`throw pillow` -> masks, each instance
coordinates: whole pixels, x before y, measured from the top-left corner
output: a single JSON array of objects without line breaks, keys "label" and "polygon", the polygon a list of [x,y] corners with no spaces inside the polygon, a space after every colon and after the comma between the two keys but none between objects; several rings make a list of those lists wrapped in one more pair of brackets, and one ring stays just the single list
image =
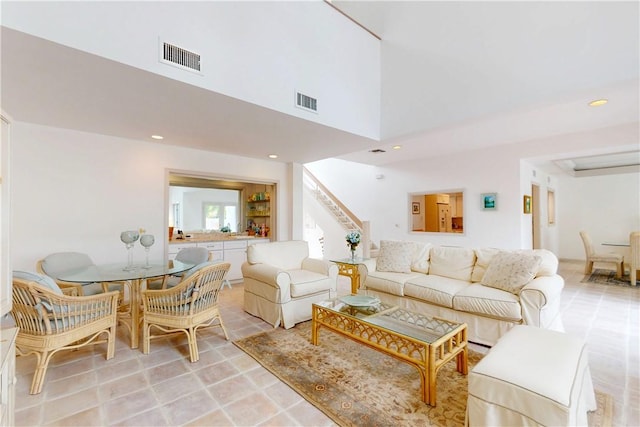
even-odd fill
[{"label": "throw pillow", "polygon": [[377,271],[405,273],[411,273],[411,266],[415,249],[415,245],[413,242],[391,241],[381,241],[379,255],[377,259],[376,268]]},{"label": "throw pillow", "polygon": [[429,265],[429,251],[433,244],[427,243],[416,243],[412,261],[411,266],[412,271],[420,272],[428,275]]},{"label": "throw pillow", "polygon": [[481,284],[506,291],[514,294],[518,294],[522,288],[534,278],[540,266],[541,258],[533,255],[513,252],[501,252],[493,257],[490,262],[482,279]]}]

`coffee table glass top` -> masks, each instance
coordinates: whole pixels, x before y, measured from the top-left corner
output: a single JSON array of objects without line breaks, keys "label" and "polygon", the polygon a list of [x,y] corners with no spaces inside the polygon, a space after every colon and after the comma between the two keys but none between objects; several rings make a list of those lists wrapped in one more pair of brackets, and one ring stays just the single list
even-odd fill
[{"label": "coffee table glass top", "polygon": [[332,262],[344,264],[355,265],[361,264],[365,261],[369,259],[370,258],[366,258],[360,257],[353,258],[347,257],[349,258],[331,259],[329,260]]},{"label": "coffee table glass top", "polygon": [[455,330],[461,324],[412,312],[394,305],[381,302],[375,297],[368,297],[372,300],[349,298],[350,297],[367,297],[359,295],[353,295],[345,297],[340,297],[316,303],[317,305],[344,315],[356,317],[363,322],[428,343],[432,343]]}]

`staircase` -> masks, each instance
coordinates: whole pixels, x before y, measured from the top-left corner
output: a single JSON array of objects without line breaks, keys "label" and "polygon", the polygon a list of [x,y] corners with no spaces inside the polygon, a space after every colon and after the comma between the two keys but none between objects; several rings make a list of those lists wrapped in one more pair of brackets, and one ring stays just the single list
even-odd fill
[{"label": "staircase", "polygon": [[371,256],[371,249],[378,249],[371,242],[369,226],[369,222],[360,220],[325,187],[307,168],[303,168],[303,180],[304,184],[314,196],[332,215],[336,220],[347,232],[356,231],[360,233],[361,237],[361,243],[363,250],[363,255],[367,257]]}]

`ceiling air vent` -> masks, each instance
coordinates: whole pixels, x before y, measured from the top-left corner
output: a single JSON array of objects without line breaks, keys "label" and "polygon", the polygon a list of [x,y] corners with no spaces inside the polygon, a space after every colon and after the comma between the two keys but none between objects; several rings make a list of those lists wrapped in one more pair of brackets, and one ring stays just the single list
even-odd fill
[{"label": "ceiling air vent", "polygon": [[387,150],[379,149],[371,149],[373,150],[369,150],[369,152],[374,153],[385,153],[386,151]]},{"label": "ceiling air vent", "polygon": [[299,108],[304,109],[308,111],[315,112],[317,113],[317,99],[303,94],[299,92],[296,92],[296,106]]},{"label": "ceiling air vent", "polygon": [[162,61],[168,63],[189,69],[195,71],[201,72],[200,63],[200,55],[169,43],[163,42],[161,45]]}]

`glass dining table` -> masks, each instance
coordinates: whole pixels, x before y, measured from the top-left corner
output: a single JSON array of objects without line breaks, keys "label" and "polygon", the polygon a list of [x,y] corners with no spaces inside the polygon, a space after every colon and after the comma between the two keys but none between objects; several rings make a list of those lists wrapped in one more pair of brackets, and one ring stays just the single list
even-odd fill
[{"label": "glass dining table", "polygon": [[135,268],[125,270],[126,263],[94,265],[59,275],[58,280],[77,283],[98,283],[123,282],[129,286],[129,302],[127,311],[119,311],[119,320],[123,321],[130,331],[131,348],[139,348],[139,327],[141,315],[140,305],[142,285],[148,279],[181,273],[195,266],[191,263],[186,263],[175,260],[170,260],[165,264],[157,263],[151,264],[147,267],[140,265]]}]

